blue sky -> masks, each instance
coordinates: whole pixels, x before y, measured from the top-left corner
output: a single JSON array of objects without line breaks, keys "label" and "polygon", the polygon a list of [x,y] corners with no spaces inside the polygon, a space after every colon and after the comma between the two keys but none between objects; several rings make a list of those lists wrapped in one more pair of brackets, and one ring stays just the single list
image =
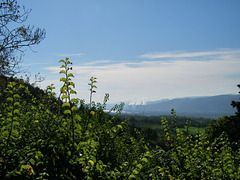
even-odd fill
[{"label": "blue sky", "polygon": [[30,50],[26,50],[22,67],[30,67],[29,72],[33,75],[39,72],[47,79],[38,85],[43,88],[52,83],[57,87],[61,86],[58,73],[60,65],[57,61],[68,56],[73,63],[76,87],[79,98],[84,99],[88,102],[89,92],[88,82],[91,76],[98,77],[97,92],[94,96],[95,101],[102,102],[105,93],[110,93],[110,102],[131,101],[145,101],[191,96],[205,96],[223,94],[236,94],[239,90],[236,85],[240,83],[240,10],[240,1],[236,0],[180,0],[72,0],[68,1],[60,0],[19,0],[20,4],[32,9],[26,24],[30,24],[41,28],[45,28],[47,33],[46,39],[37,46],[33,46],[34,53]]}]

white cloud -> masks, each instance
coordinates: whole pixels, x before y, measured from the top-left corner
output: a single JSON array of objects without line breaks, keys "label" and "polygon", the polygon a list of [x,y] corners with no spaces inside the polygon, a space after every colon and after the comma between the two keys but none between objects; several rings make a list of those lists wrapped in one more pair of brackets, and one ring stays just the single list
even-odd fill
[{"label": "white cloud", "polygon": [[85,65],[89,65],[100,64],[110,63],[112,61],[108,60],[99,60],[97,61],[96,61],[85,63]]},{"label": "white cloud", "polygon": [[240,55],[240,51],[239,49],[235,50],[225,49],[221,49],[216,51],[211,51],[193,52],[175,51],[173,52],[149,53],[141,55],[140,56],[141,58],[152,59],[170,58],[189,58],[198,57],[221,56],[227,56]]},{"label": "white cloud", "polygon": [[64,54],[56,54],[56,56],[61,57],[65,57],[63,58],[68,57],[81,57],[85,54],[81,53],[68,53]]},{"label": "white cloud", "polygon": [[40,65],[46,65],[48,63],[20,63],[20,66],[27,66]]},{"label": "white cloud", "polygon": [[[167,98],[173,98],[177,97],[211,95],[231,93],[237,93],[238,91],[236,85],[239,84],[240,74],[239,70],[240,64],[240,51],[232,50],[232,55],[230,50],[224,50],[221,52],[217,51],[196,53],[190,53],[180,54],[172,53],[172,59],[167,61],[144,61],[136,63],[121,63],[101,65],[93,63],[80,66],[73,66],[73,72],[76,78],[75,81],[80,98],[88,99],[89,93],[87,84],[91,76],[94,76],[98,78],[97,87],[98,85],[97,93],[93,95],[96,100],[101,102],[105,93],[110,93],[110,99],[112,102],[127,101],[133,101],[138,102],[139,99],[152,100],[157,100]],[[192,61],[190,56],[207,56],[209,61]],[[49,67],[46,69],[54,73],[59,73],[59,67]],[[213,55],[219,55],[219,57],[210,57]],[[187,59],[182,58],[187,56]]]}]

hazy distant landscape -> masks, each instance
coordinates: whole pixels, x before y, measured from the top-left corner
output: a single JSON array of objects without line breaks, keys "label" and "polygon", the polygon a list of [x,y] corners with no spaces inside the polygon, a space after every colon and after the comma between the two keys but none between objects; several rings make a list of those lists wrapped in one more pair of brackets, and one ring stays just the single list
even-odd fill
[{"label": "hazy distant landscape", "polygon": [[[211,96],[195,97],[187,97],[183,98],[167,99],[152,101],[145,101],[129,102],[125,102],[124,108],[122,113],[128,115],[146,116],[150,116],[169,115],[173,108],[179,116],[194,117],[215,118],[219,118],[223,116],[230,116],[235,114],[237,108],[232,108],[231,103],[238,100],[240,96],[237,93],[236,95],[232,94],[226,94],[224,95]],[[107,109],[111,109],[115,104],[107,104]]]},{"label": "hazy distant landscape", "polygon": [[236,111],[231,105],[232,101],[236,101],[239,99],[239,95],[217,95],[219,96],[197,97],[190,97],[173,99],[169,100],[167,99],[156,101],[144,102],[130,103],[125,105],[123,113],[135,115],[141,115],[145,116],[154,115],[169,115],[172,108],[176,111],[177,115],[181,116],[198,117],[213,118],[217,118],[221,117],[225,115],[227,116],[234,115]]}]

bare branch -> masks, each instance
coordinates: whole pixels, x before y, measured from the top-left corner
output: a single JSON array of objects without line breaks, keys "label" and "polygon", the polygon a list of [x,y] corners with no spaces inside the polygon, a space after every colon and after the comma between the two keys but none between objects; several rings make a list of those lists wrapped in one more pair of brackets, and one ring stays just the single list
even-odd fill
[{"label": "bare branch", "polygon": [[[33,52],[31,46],[39,44],[45,37],[46,33],[44,29],[36,28],[33,26],[26,26],[22,25],[17,27],[11,23],[20,24],[26,21],[31,10],[26,10],[24,6],[20,7],[17,2],[17,0],[3,0],[0,4],[0,75],[12,76],[21,71],[19,64],[21,62],[24,55],[25,47],[28,47]],[[11,29],[10,27],[16,27]]]}]

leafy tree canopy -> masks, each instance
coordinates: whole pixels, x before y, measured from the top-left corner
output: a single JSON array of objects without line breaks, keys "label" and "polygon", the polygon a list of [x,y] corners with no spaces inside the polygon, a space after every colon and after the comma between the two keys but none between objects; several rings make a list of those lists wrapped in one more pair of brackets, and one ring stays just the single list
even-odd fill
[{"label": "leafy tree canopy", "polygon": [[12,76],[17,73],[21,71],[19,65],[22,60],[22,56],[24,55],[24,47],[29,47],[30,49],[32,45],[39,44],[45,37],[45,29],[36,28],[33,26],[27,25],[29,26],[22,25],[27,19],[29,14],[32,10],[25,9],[24,5],[22,8],[18,3],[17,0],[2,0],[0,4],[0,75]]},{"label": "leafy tree canopy", "polygon": [[[233,101],[231,105],[235,108],[237,109],[236,115],[232,116],[225,116],[216,120],[212,120],[209,125],[206,129],[206,133],[208,138],[212,141],[216,138],[220,136],[222,133],[226,133],[230,141],[231,142],[232,142],[234,147],[237,148],[239,148],[240,138],[240,130],[239,132],[240,126],[240,102]],[[240,89],[240,84],[238,86]]]}]

